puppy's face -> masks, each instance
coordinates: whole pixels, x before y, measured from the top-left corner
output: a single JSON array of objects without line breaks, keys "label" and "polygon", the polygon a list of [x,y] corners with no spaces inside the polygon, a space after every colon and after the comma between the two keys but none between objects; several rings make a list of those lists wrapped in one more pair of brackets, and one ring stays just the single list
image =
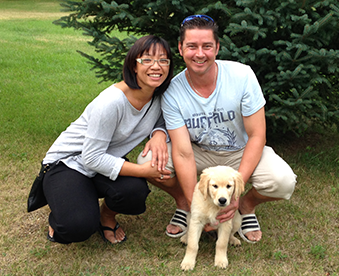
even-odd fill
[{"label": "puppy's face", "polygon": [[213,201],[214,204],[220,207],[224,207],[228,205],[230,203],[232,195],[233,195],[234,187],[234,182],[232,178],[230,179],[224,179],[221,181],[216,181],[216,180],[212,178],[209,182],[208,187],[208,191],[209,195]]},{"label": "puppy's face", "polygon": [[200,179],[199,188],[200,192],[204,195],[205,201],[209,196],[215,205],[222,208],[230,204],[231,199],[233,194],[235,195],[236,199],[240,196],[244,189],[243,181],[241,176],[238,172],[231,168],[226,166],[218,166],[205,169],[201,175]]}]

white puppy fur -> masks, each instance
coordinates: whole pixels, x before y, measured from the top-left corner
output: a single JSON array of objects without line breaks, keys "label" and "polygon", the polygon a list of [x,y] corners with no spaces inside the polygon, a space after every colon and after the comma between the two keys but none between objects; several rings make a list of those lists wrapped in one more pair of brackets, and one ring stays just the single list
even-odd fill
[{"label": "white puppy fur", "polygon": [[191,212],[188,217],[188,233],[181,237],[181,242],[187,244],[186,254],[181,264],[181,269],[186,270],[192,270],[195,266],[196,258],[199,246],[198,244],[204,226],[209,223],[213,227],[218,228],[218,238],[216,243],[215,266],[222,268],[226,268],[228,264],[227,252],[228,242],[232,245],[237,246],[241,244],[240,240],[234,237],[235,232],[240,228],[241,220],[240,214],[237,211],[233,219],[225,222],[221,223],[216,219],[217,215],[227,206],[229,205],[233,194],[237,200],[244,190],[244,183],[241,174],[230,167],[224,166],[217,166],[204,169],[201,175],[200,179],[195,188],[191,205]]}]

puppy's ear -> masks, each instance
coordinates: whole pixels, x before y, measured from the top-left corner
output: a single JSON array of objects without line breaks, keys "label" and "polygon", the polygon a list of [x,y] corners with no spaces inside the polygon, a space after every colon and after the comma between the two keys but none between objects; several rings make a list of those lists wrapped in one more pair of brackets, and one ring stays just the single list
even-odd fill
[{"label": "puppy's ear", "polygon": [[234,193],[235,199],[238,199],[241,195],[244,190],[244,182],[242,176],[239,172],[235,172],[234,179],[235,185],[234,189]]},{"label": "puppy's ear", "polygon": [[210,177],[208,171],[205,169],[200,176],[199,189],[203,196],[206,201],[208,194],[208,190]]}]

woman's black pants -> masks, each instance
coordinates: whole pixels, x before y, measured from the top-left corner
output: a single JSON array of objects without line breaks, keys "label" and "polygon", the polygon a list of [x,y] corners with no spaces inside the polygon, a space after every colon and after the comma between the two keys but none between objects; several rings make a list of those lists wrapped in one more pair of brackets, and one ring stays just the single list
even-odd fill
[{"label": "woman's black pants", "polygon": [[100,210],[98,198],[105,198],[105,202],[109,209],[121,214],[132,215],[137,215],[145,212],[146,208],[145,202],[150,191],[145,179],[136,177],[120,176],[114,181],[102,175],[98,174],[93,178],[87,177],[75,170],[68,168],[64,163],[60,162],[45,174],[43,185],[44,191],[49,206],[51,210],[49,217],[49,224],[54,230],[54,239],[60,243],[65,243],[80,242],[87,239],[98,230],[100,223]]}]

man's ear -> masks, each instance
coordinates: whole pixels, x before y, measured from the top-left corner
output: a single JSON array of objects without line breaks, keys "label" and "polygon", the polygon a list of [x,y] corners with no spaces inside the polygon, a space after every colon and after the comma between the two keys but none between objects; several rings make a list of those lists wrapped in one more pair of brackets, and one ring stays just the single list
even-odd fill
[{"label": "man's ear", "polygon": [[183,56],[182,51],[182,44],[179,40],[178,45],[178,49],[181,56]]},{"label": "man's ear", "polygon": [[216,56],[217,56],[219,51],[220,45],[220,43],[217,43],[216,50]]}]

